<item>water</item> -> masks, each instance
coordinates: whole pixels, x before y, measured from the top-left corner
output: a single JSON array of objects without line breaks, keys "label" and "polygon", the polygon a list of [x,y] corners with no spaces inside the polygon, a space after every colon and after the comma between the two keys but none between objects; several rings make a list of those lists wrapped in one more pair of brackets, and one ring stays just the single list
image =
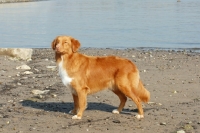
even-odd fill
[{"label": "water", "polygon": [[52,41],[57,35],[70,35],[78,39],[81,43],[82,47],[119,48],[125,48],[130,47],[134,48],[141,47],[179,48],[200,48],[200,0],[182,0],[178,2],[175,0],[98,0],[50,0],[48,1],[4,4],[0,4],[0,47],[35,48],[49,48]]}]

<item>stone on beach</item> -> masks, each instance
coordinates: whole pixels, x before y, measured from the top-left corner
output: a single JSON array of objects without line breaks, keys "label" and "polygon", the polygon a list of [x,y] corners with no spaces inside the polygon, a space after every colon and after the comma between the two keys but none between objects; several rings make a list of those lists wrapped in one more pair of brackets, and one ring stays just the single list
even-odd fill
[{"label": "stone on beach", "polygon": [[33,74],[33,72],[29,71],[25,71],[24,74],[30,75],[28,74]]},{"label": "stone on beach", "polygon": [[31,59],[32,55],[32,51],[34,51],[32,49],[24,48],[0,48],[0,55],[5,55],[17,58],[24,60],[28,60]]},{"label": "stone on beach", "polygon": [[45,91],[39,90],[32,90],[32,93],[36,95],[48,94],[47,93],[51,90],[43,90]]},{"label": "stone on beach", "polygon": [[27,65],[20,65],[22,66],[17,66],[16,69],[17,69],[30,70],[31,68]]}]

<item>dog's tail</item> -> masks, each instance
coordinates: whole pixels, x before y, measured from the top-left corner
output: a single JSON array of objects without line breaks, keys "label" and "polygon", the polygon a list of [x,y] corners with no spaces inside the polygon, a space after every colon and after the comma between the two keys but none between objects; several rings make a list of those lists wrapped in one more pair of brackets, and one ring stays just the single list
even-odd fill
[{"label": "dog's tail", "polygon": [[150,99],[150,92],[146,89],[145,89],[141,80],[139,80],[138,89],[137,88],[138,92],[138,95],[141,101],[145,102],[146,104]]}]

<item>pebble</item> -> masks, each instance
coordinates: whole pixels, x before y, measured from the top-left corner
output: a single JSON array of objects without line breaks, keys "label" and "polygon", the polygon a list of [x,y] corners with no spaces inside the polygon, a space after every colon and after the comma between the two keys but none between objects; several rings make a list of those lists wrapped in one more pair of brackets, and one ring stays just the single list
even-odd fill
[{"label": "pebble", "polygon": [[39,72],[39,70],[35,68],[33,69],[38,72]]},{"label": "pebble", "polygon": [[33,72],[29,71],[25,71],[24,74],[30,75],[28,74],[33,74]]},{"label": "pebble", "polygon": [[8,100],[8,103],[13,103],[15,101],[11,100]]},{"label": "pebble", "polygon": [[52,97],[55,98],[58,96],[56,94],[52,94]]},{"label": "pebble", "polygon": [[42,75],[37,75],[39,76],[35,76],[38,78],[42,78]]},{"label": "pebble", "polygon": [[22,85],[22,84],[18,82],[17,85],[20,85],[18,86]]},{"label": "pebble", "polygon": [[149,102],[146,104],[157,104],[154,102]]},{"label": "pebble", "polygon": [[39,90],[32,90],[32,93],[36,95],[46,94],[51,90],[43,90],[45,91]]},{"label": "pebble", "polygon": [[187,122],[187,124],[192,124],[192,121],[188,121],[190,122]]},{"label": "pebble", "polygon": [[178,92],[176,91],[172,92],[175,94]]},{"label": "pebble", "polygon": [[20,65],[22,66],[17,66],[16,69],[17,69],[30,70],[31,68],[27,65]]},{"label": "pebble", "polygon": [[113,120],[113,123],[122,123],[118,120]]},{"label": "pebble", "polygon": [[57,67],[55,66],[46,66],[47,69],[55,69]]},{"label": "pebble", "polygon": [[166,125],[166,122],[161,122],[160,125]]},{"label": "pebble", "polygon": [[184,130],[181,130],[177,131],[177,133],[185,133],[185,131]]}]

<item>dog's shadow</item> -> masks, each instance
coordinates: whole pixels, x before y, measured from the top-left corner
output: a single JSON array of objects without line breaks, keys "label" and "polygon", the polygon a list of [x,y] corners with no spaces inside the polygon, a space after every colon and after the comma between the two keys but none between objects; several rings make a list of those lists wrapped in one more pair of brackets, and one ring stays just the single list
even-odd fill
[{"label": "dog's shadow", "polygon": [[[52,111],[56,112],[69,113],[69,111],[73,109],[74,106],[72,102],[38,102],[30,100],[25,100],[21,102],[22,106],[27,107],[35,108],[37,109],[41,109],[47,111]],[[118,108],[116,107],[105,103],[101,103],[89,102],[86,110],[96,110],[108,112],[112,112],[112,110]],[[137,112],[137,109],[131,110],[131,111],[127,109],[123,109],[123,112],[121,113],[130,114],[132,112]]]}]

